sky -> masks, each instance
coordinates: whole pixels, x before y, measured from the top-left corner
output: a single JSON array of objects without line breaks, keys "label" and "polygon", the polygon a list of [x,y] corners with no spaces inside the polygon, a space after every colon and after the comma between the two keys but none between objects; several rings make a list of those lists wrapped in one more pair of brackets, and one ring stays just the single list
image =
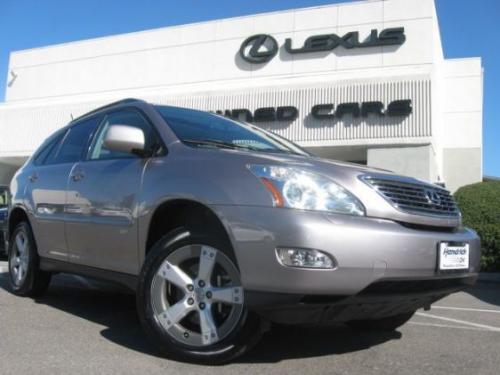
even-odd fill
[{"label": "sky", "polygon": [[[214,0],[210,1],[194,0],[13,0],[0,0],[0,102],[4,100],[5,86],[7,74],[9,52],[60,43],[116,34],[202,21],[288,9],[344,2],[349,0]],[[435,0],[437,9],[445,58],[455,58],[481,56],[484,69],[484,109],[483,113],[484,133],[484,175],[500,176],[500,28],[497,23],[500,18],[500,0]]]}]

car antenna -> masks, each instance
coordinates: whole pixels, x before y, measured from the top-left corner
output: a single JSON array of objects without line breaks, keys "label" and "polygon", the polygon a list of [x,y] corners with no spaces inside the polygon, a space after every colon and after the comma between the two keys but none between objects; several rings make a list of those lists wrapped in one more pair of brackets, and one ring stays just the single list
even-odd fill
[{"label": "car antenna", "polygon": [[71,121],[75,120],[74,119],[74,117],[72,113],[70,113]]}]

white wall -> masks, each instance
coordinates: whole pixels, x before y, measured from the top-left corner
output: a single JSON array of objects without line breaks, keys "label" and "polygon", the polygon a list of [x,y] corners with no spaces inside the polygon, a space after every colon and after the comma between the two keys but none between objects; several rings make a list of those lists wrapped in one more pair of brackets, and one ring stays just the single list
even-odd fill
[{"label": "white wall", "polygon": [[367,164],[373,167],[387,169],[399,174],[408,175],[426,181],[435,181],[433,176],[435,164],[435,160],[431,145],[416,145],[414,146],[397,146],[393,147],[369,148],[367,153],[368,157]]},{"label": "white wall", "polygon": [[[429,114],[431,106],[430,80],[420,77],[405,80],[338,82],[302,85],[284,84],[272,87],[248,88],[244,90],[217,90],[198,93],[177,94],[161,93],[143,94],[142,97],[151,102],[212,111],[245,108],[253,111],[261,107],[274,107],[292,105],[299,109],[299,117],[293,122],[282,122],[258,123],[263,127],[306,146],[315,146],[318,141],[331,145],[344,145],[357,142],[368,142],[383,144],[399,139],[431,137],[431,119]],[[0,123],[17,123],[17,132],[0,138],[0,157],[29,152],[46,137],[46,131],[53,131],[70,120],[72,115],[77,116],[98,105],[94,102],[90,103],[58,106],[48,105],[31,107],[11,105],[4,111],[0,106]],[[353,118],[349,116],[333,120],[317,120],[309,114],[315,104],[380,101],[387,105],[393,100],[410,99],[413,103],[413,113],[404,117],[379,117],[373,114],[366,117]]]},{"label": "white wall", "polygon": [[480,58],[469,58],[467,59],[459,59],[445,60],[444,64],[445,70],[443,77],[444,82],[445,94],[443,104],[443,117],[444,121],[443,126],[443,136],[441,140],[441,145],[443,148],[482,147],[482,116],[483,100],[482,67]]},{"label": "white wall", "polygon": [[[18,76],[6,91],[7,104],[0,107],[0,125],[17,129],[0,140],[0,156],[27,155],[51,132],[67,123],[71,118],[100,105],[119,99],[132,96],[159,102],[210,110],[246,107],[252,110],[260,106],[295,105],[304,117],[314,104],[380,100],[386,104],[395,99],[412,99],[415,113],[404,119],[375,119],[316,123],[311,119],[301,118],[291,124],[266,124],[262,125],[306,146],[381,144],[394,142],[413,143],[410,138],[430,137],[432,123],[429,115],[431,106],[430,81],[434,56],[433,37],[433,0],[389,0],[350,3],[264,14],[140,32],[15,52],[11,53],[10,68]],[[359,31],[362,39],[372,30],[405,26],[406,42],[401,46],[375,47],[349,50],[339,47],[330,53],[291,55],[282,50],[271,62],[259,66],[243,62],[238,53],[242,41],[255,33],[268,33],[274,36],[282,47],[286,37],[292,37],[295,46],[300,46],[308,36],[329,33],[344,34],[350,31]]]},{"label": "white wall", "polygon": [[483,106],[483,72],[480,58],[445,60],[443,79],[444,90],[442,131],[439,143],[443,153],[442,160],[444,180],[449,188],[453,191],[464,185],[471,184],[482,180],[483,172],[482,138],[483,130],[482,110]]},{"label": "white wall", "polygon": [[[265,127],[311,148],[341,147],[365,150],[369,147],[384,147],[403,146],[428,145],[428,171],[423,173],[430,182],[444,181],[454,187],[480,180],[482,173],[482,72],[480,59],[444,60],[434,0],[386,0],[382,1],[364,1],[263,14],[139,32],[58,45],[11,53],[9,72],[13,71],[18,77],[6,88],[6,103],[0,105],[0,158],[29,155],[46,136],[75,117],[101,105],[127,97],[135,97],[157,102],[210,110],[244,107],[253,110],[261,106],[293,105],[299,108],[302,117],[290,124],[260,124]],[[362,40],[372,30],[403,26],[407,40],[403,45],[352,49],[336,48],[333,52],[292,55],[285,52],[283,46],[285,38],[293,38],[294,47],[300,46],[308,36],[329,33],[341,35],[351,31],[359,31]],[[396,99],[412,99],[414,112],[406,118],[396,120],[371,118],[352,121],[318,122],[305,116],[314,104],[377,100],[387,103]],[[272,34],[281,47],[277,56],[267,64],[258,65],[246,63],[238,54],[241,43],[248,37],[259,33]],[[455,165],[446,159],[465,148],[467,155],[480,155],[468,172],[458,178]],[[396,155],[412,154],[403,152]]]},{"label": "white wall", "polygon": [[[160,87],[207,82],[218,82],[237,79],[247,80],[262,77],[294,76],[322,72],[333,74],[355,69],[378,69],[399,66],[413,66],[433,63],[433,0],[390,0],[352,3],[280,12],[180,26],[89,40],[11,53],[10,68],[18,76],[5,93],[8,102],[130,89]],[[295,47],[301,45],[308,36],[329,33],[344,34],[351,31],[360,31],[360,39],[368,36],[371,29],[380,29],[405,26],[407,41],[401,46],[388,46],[347,50],[340,47],[327,54],[290,55],[281,50],[277,57],[265,65],[248,64],[238,54],[242,41],[253,34],[264,33],[274,35],[281,47],[287,37],[293,38]]]}]

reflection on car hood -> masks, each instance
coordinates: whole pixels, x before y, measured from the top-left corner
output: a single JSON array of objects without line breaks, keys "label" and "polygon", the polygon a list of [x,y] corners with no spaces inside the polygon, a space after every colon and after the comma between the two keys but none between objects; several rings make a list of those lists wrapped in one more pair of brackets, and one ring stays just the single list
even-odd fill
[{"label": "reflection on car hood", "polygon": [[[283,164],[293,167],[312,169],[317,168],[321,170],[327,169],[348,170],[355,172],[368,173],[372,172],[377,173],[393,174],[392,172],[385,170],[354,163],[339,161],[312,156],[311,157],[291,154],[266,153],[260,152],[258,153],[244,153],[247,158],[254,159],[251,163],[274,164],[278,165]],[[230,152],[233,150],[223,150],[226,152]],[[244,154],[237,151],[235,153]]]}]

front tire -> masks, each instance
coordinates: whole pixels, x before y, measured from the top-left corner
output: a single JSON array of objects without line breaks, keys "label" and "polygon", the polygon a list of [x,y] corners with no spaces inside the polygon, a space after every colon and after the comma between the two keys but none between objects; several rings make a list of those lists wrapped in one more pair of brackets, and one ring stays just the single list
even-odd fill
[{"label": "front tire", "polygon": [[137,297],[137,307],[140,320],[147,334],[163,353],[169,357],[186,361],[213,365],[225,363],[242,354],[258,342],[262,333],[260,318],[246,308],[238,269],[233,255],[223,243],[207,235],[195,235],[184,229],[178,229],[165,236],[154,245],[147,257],[140,275]]},{"label": "front tire", "polygon": [[39,259],[36,245],[30,225],[26,222],[21,222],[15,229],[12,234],[9,244],[8,258],[9,270],[9,279],[12,292],[18,296],[31,297],[38,297],[45,293],[50,283],[51,278],[51,274],[40,270],[39,267]]},{"label": "front tire", "polygon": [[358,320],[347,322],[347,325],[352,328],[359,330],[380,331],[393,331],[403,325],[412,318],[415,313],[415,311],[404,313],[393,316],[379,319],[367,320]]}]

